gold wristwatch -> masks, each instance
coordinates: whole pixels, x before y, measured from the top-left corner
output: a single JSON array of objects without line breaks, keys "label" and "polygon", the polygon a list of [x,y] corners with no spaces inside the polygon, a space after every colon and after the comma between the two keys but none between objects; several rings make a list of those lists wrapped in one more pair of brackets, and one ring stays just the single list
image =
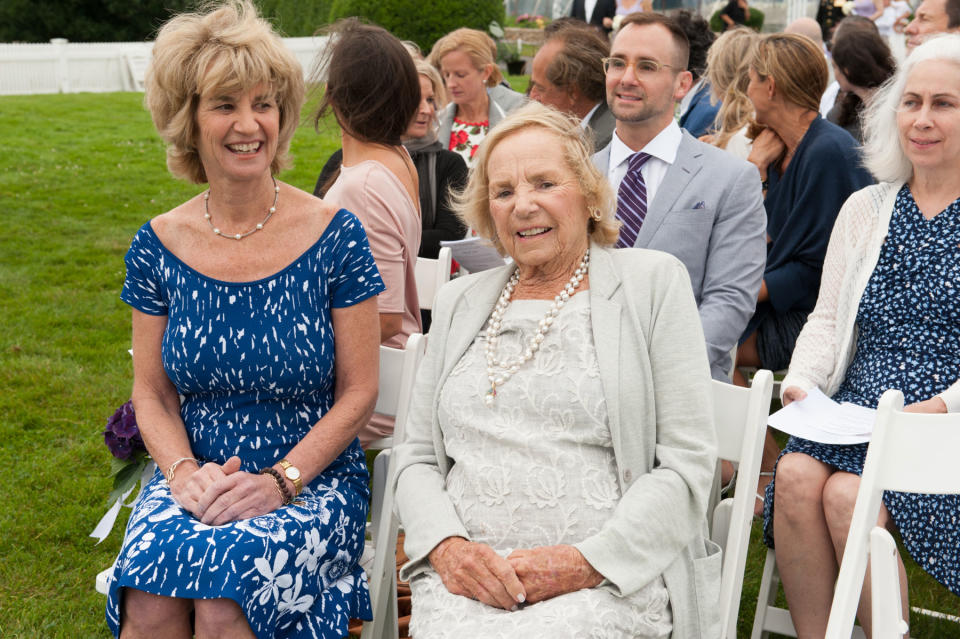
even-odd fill
[{"label": "gold wristwatch", "polygon": [[284,458],[278,461],[279,465],[284,469],[284,476],[293,483],[296,491],[294,496],[299,495],[302,491],[303,485],[300,470]]}]

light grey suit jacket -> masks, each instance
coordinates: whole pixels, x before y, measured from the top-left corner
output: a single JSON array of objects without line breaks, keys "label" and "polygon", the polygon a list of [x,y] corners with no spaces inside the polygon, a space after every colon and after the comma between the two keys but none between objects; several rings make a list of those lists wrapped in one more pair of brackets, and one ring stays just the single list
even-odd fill
[{"label": "light grey suit jacket", "polygon": [[[759,174],[754,166],[722,150],[699,141],[684,131],[675,161],[669,168],[651,203],[634,246],[665,251],[679,258],[687,268],[702,322],[713,379],[729,381],[730,354],[755,310],[766,260],[766,217]],[[602,174],[607,175],[610,156],[610,145],[592,157]]]},{"label": "light grey suit jacket", "polygon": [[[590,317],[622,497],[612,516],[597,534],[574,544],[606,580],[599,586],[624,597],[663,575],[671,600],[675,639],[719,638],[720,551],[707,537],[705,515],[716,460],[709,373],[702,335],[685,269],[674,257],[652,251],[607,249],[592,245],[589,275]],[[407,580],[430,568],[427,555],[443,538],[469,535],[445,489],[445,479],[456,460],[447,456],[438,411],[439,397],[449,374],[484,326],[512,270],[509,266],[455,279],[442,288],[435,305],[427,352],[418,374],[403,443],[395,449],[397,509],[406,532],[405,550],[411,560],[400,573]]]}]

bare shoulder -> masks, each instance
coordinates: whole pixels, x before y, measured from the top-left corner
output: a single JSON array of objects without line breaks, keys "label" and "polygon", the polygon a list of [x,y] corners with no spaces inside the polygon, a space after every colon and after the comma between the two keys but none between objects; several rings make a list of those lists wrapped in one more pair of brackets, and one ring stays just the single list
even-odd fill
[{"label": "bare shoulder", "polygon": [[161,242],[169,249],[175,252],[178,245],[187,240],[195,233],[202,231],[201,223],[204,219],[203,214],[202,194],[194,197],[166,212],[151,219],[150,226]]},{"label": "bare shoulder", "polygon": [[298,188],[286,184],[286,189],[280,193],[289,204],[285,207],[281,207],[278,203],[278,212],[282,212],[286,207],[288,220],[288,226],[297,229],[298,234],[315,239],[321,236],[340,208]]}]

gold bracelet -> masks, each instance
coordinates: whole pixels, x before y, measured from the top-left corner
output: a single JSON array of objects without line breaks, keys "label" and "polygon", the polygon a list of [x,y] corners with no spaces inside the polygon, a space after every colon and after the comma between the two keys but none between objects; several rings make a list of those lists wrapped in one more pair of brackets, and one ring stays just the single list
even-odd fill
[{"label": "gold bracelet", "polygon": [[188,461],[192,461],[198,465],[198,468],[201,464],[200,461],[195,458],[191,457],[182,457],[173,462],[168,468],[166,475],[167,479],[166,480],[168,485],[173,481],[176,468],[183,462]]}]

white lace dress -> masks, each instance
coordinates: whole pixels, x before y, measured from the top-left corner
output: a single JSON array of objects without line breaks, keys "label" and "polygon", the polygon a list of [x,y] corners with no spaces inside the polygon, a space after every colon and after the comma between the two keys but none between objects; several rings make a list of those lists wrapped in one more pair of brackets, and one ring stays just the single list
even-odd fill
[{"label": "white lace dress", "polygon": [[[472,540],[488,544],[504,557],[517,548],[576,543],[597,533],[614,511],[620,495],[603,391],[591,331],[588,290],[574,296],[561,311],[535,357],[499,389],[492,408],[482,401],[488,387],[483,330],[448,377],[440,394],[439,416],[448,455],[455,460],[445,486]],[[508,612],[448,592],[436,572],[427,571],[411,581],[413,600],[411,636],[426,638],[604,638],[667,637],[673,630],[668,594],[661,577],[627,597],[618,597],[602,588],[582,590]],[[516,300],[506,309],[497,359],[514,359],[537,329],[537,324],[549,307],[550,301]]]}]

